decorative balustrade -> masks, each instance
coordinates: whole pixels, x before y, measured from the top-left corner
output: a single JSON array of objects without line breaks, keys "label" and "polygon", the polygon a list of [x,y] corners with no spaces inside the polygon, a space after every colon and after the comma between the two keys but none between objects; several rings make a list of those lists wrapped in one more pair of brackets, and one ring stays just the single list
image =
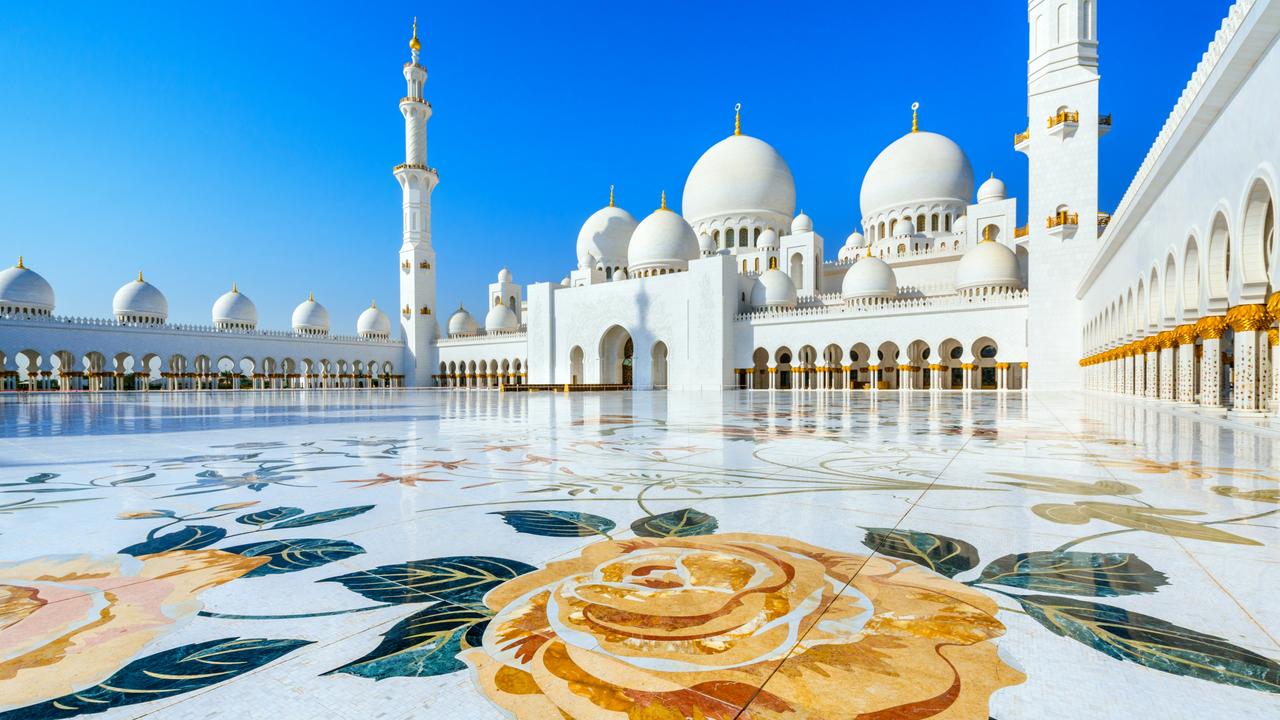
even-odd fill
[{"label": "decorative balustrade", "polygon": [[1112,127],[1112,114],[1105,115],[1099,116],[1098,123],[1100,126],[1107,127]]},{"label": "decorative balustrade", "polygon": [[1258,0],[1238,0],[1230,8],[1212,42],[1208,47],[1153,143],[1116,209],[1114,215],[1122,216],[1134,200],[1139,189],[1149,175],[1170,141],[1181,125],[1188,112],[1242,25],[1245,17]]},{"label": "decorative balustrade", "polygon": [[1098,225],[1099,229],[1107,227],[1110,223],[1112,218],[1111,214],[1103,212],[1098,212]]},{"label": "decorative balustrade", "polygon": [[1029,225],[1025,225],[1020,227],[1015,228],[1014,235],[1015,239],[1026,237],[1029,235]]},{"label": "decorative balustrade", "polygon": [[1063,110],[1048,118],[1047,125],[1050,129],[1054,128],[1065,123],[1079,123],[1079,112]]},{"label": "decorative balustrade", "polygon": [[305,342],[352,342],[385,345],[400,345],[401,341],[389,338],[381,339],[329,334],[325,335],[301,334],[291,330],[227,329],[206,325],[175,323],[155,324],[123,322],[116,319],[62,316],[35,316],[20,314],[0,314],[0,322],[27,323],[44,327],[51,325],[68,326],[75,328],[116,328],[134,331],[194,333],[222,336],[241,336],[267,338],[283,338]]},{"label": "decorative balustrade", "polygon": [[1078,225],[1078,213],[1070,213],[1066,211],[1060,211],[1046,219],[1046,228],[1051,229],[1061,227]]},{"label": "decorative balustrade", "polygon": [[493,342],[507,343],[527,338],[527,327],[522,327],[518,330],[502,331],[479,331],[467,334],[442,338],[437,341],[439,346],[465,345],[481,345]]},{"label": "decorative balustrade", "polygon": [[1027,290],[1017,290],[976,297],[969,297],[956,294],[927,296],[900,297],[892,299],[865,301],[854,306],[841,300],[839,293],[833,293],[816,296],[817,302],[801,305],[795,308],[779,308],[756,310],[735,315],[735,321],[748,321],[782,319],[801,317],[821,317],[832,319],[903,314],[915,314],[926,311],[937,312],[986,309],[994,307],[1018,307],[1026,305],[1029,295]]},{"label": "decorative balustrade", "polygon": [[1016,146],[1021,144],[1029,140],[1031,136],[1030,128],[1014,135],[1014,145]]}]

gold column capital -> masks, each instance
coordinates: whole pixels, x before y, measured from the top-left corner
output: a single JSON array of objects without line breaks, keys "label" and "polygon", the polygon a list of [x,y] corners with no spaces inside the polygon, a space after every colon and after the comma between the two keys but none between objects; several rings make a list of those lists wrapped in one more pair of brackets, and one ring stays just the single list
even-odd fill
[{"label": "gold column capital", "polygon": [[1156,336],[1156,342],[1160,350],[1171,349],[1178,343],[1173,331],[1165,331]]},{"label": "gold column capital", "polygon": [[1190,345],[1195,343],[1196,337],[1196,326],[1193,324],[1185,324],[1176,327],[1172,332],[1175,340],[1179,345]]},{"label": "gold column capital", "polygon": [[1200,338],[1205,339],[1220,339],[1227,326],[1225,318],[1218,316],[1209,316],[1200,319],[1194,326],[1196,331]]},{"label": "gold column capital", "polygon": [[1272,323],[1272,317],[1268,314],[1266,305],[1258,304],[1236,305],[1229,309],[1225,317],[1226,322],[1235,332],[1250,331],[1259,331],[1266,330]]},{"label": "gold column capital", "polygon": [[1274,346],[1280,345],[1280,328],[1272,327],[1267,330],[1267,334],[1269,345]]},{"label": "gold column capital", "polygon": [[1266,304],[1266,307],[1269,315],[1275,320],[1280,321],[1280,292],[1274,292],[1269,298]]}]

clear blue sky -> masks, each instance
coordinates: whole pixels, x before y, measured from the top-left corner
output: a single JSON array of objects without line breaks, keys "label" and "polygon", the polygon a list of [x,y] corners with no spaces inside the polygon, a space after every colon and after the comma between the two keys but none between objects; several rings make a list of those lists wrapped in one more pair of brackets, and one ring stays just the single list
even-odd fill
[{"label": "clear blue sky", "polygon": [[[208,323],[210,303],[234,281],[258,304],[262,327],[287,329],[292,308],[312,290],[332,313],[335,331],[347,334],[372,296],[395,317],[401,198],[390,168],[403,159],[403,126],[399,110],[410,20],[418,14],[432,105],[429,160],[442,174],[432,205],[441,312],[447,314],[461,301],[482,310],[485,287],[505,264],[521,283],[559,279],[573,266],[577,228],[617,184],[619,203],[640,218],[656,207],[660,189],[678,202],[686,174],[702,151],[732,131],[732,105],[744,103],[744,131],[769,141],[786,157],[797,179],[798,204],[811,214],[831,256],[857,223],[860,180],[878,151],[909,128],[909,104],[920,100],[924,128],[949,135],[966,149],[980,178],[993,170],[1025,199],[1026,160],[1011,148],[1011,135],[1025,127],[1026,3],[1021,0],[869,2],[650,2],[436,3],[244,3],[22,3],[8,6],[0,30],[0,263],[20,253],[56,287],[59,314],[107,316],[113,291],[140,269],[168,295],[173,321]],[[1161,4],[1108,0],[1101,3],[1102,106],[1117,123],[1103,143],[1101,205],[1113,208],[1229,7],[1229,0],[1170,0]]]}]

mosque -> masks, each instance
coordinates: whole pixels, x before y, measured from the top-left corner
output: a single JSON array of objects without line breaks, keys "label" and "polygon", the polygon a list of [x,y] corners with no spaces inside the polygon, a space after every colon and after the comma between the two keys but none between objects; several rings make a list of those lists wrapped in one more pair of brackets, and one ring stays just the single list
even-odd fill
[{"label": "mosque", "polygon": [[1274,223],[1280,140],[1260,119],[1280,117],[1280,53],[1271,52],[1280,31],[1280,0],[1240,0],[1233,5],[1115,212],[1101,212],[1098,200],[1098,156],[1113,119],[1100,111],[1096,0],[1028,0],[1027,129],[1012,136],[1012,148],[1028,158],[1028,195],[1021,207],[996,176],[978,179],[964,149],[929,124],[914,104],[909,130],[879,153],[862,178],[860,224],[833,248],[798,205],[796,181],[786,161],[767,140],[751,136],[739,108],[730,134],[704,152],[688,173],[678,214],[657,191],[649,212],[632,214],[610,198],[580,226],[571,268],[562,280],[519,284],[510,268],[498,269],[478,312],[437,308],[430,209],[438,174],[427,162],[427,125],[432,113],[416,24],[404,70],[405,159],[393,169],[402,192],[403,236],[398,258],[400,334],[393,336],[390,317],[375,305],[363,311],[352,336],[332,335],[327,310],[311,296],[295,309],[291,330],[260,330],[254,303],[234,285],[212,305],[211,326],[171,324],[164,295],[140,275],[116,291],[110,319],[57,317],[52,286],[24,263],[0,272],[0,382],[6,390],[447,387],[451,388],[604,387],[695,389],[956,391],[1084,388],[1249,415],[1280,411],[1280,355],[1277,346],[1280,277]]}]

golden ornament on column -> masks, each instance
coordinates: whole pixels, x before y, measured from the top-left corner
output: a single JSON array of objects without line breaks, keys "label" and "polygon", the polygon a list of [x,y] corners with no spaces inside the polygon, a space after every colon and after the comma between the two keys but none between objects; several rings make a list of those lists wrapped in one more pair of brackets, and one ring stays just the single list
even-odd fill
[{"label": "golden ornament on column", "polygon": [[1158,334],[1155,338],[1157,346],[1161,350],[1170,349],[1174,347],[1177,343],[1174,331],[1170,330]]},{"label": "golden ornament on column", "polygon": [[1230,326],[1235,332],[1260,331],[1266,330],[1273,322],[1267,311],[1267,306],[1259,304],[1251,304],[1249,305],[1240,305],[1230,308],[1225,317],[1226,324]]},{"label": "golden ornament on column", "polygon": [[1178,345],[1189,345],[1194,344],[1197,338],[1196,327],[1194,324],[1185,324],[1176,327],[1172,332],[1175,340]]},{"label": "golden ornament on column", "polygon": [[1227,326],[1227,322],[1223,317],[1215,316],[1201,318],[1195,325],[1194,328],[1201,339],[1220,339]]},{"label": "golden ornament on column", "polygon": [[1270,296],[1266,304],[1267,311],[1273,322],[1280,322],[1280,292],[1276,292]]}]

